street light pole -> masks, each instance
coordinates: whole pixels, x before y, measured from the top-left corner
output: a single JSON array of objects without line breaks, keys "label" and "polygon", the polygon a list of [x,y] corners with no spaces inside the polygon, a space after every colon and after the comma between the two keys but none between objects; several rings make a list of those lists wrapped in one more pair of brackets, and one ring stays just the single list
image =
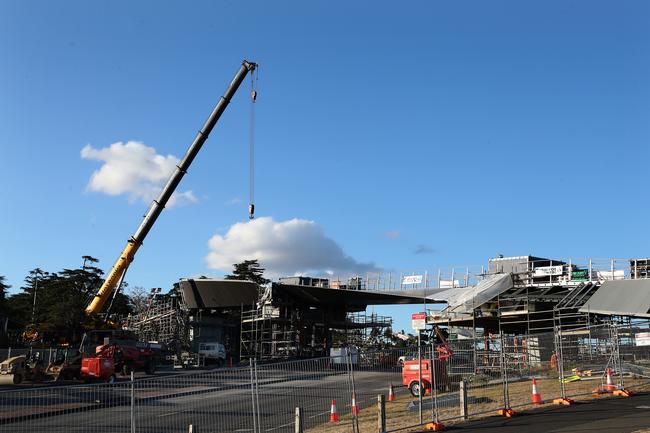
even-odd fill
[{"label": "street light pole", "polygon": [[37,273],[35,277],[34,294],[33,300],[32,317],[32,324],[35,323],[35,315],[36,301],[38,285],[38,275]]}]

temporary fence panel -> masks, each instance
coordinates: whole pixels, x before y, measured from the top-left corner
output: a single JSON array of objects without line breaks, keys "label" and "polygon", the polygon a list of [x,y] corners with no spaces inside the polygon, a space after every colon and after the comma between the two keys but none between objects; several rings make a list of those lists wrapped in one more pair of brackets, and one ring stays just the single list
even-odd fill
[{"label": "temporary fence panel", "polygon": [[191,423],[195,431],[224,432],[231,432],[239,430],[254,430],[254,421],[252,414],[252,389],[254,382],[251,376],[251,369],[246,367],[215,370],[209,372],[178,374],[167,377],[158,377],[139,380],[134,383],[135,420],[133,433],[184,433],[188,431],[188,427]]},{"label": "temporary fence panel", "polygon": [[[304,427],[307,431],[351,431],[352,418],[351,413],[351,404],[352,388],[348,356],[342,356],[284,362],[254,366],[254,376],[257,382],[254,410],[258,432],[294,432],[295,408],[300,407],[303,413]],[[333,400],[336,407],[338,422],[330,422]]]},{"label": "temporary fence panel", "polygon": [[[101,431],[107,433],[186,433],[191,424],[194,432],[294,432],[295,409],[300,406],[304,431],[330,433],[375,431],[377,424],[377,394],[386,395],[386,431],[401,431],[434,420],[445,423],[494,414],[502,408],[527,409],[539,404],[533,398],[533,378],[538,399],[547,404],[560,396],[572,399],[590,398],[595,390],[608,390],[607,373],[610,372],[610,389],[650,390],[650,322],[636,320],[623,325],[607,323],[587,327],[521,336],[491,335],[449,342],[447,346],[422,345],[420,363],[417,348],[395,348],[380,350],[341,351],[342,356],[261,364],[251,361],[250,365],[199,372],[161,372],[156,376],[131,380],[122,376],[113,384],[102,383],[79,385],[26,384],[0,391],[0,433],[19,433],[57,429],[73,432]],[[424,393],[420,401],[412,384],[418,383],[421,368]],[[330,422],[333,399],[336,405],[338,422]]]},{"label": "temporary fence panel", "polygon": [[130,397],[131,383],[126,382],[109,385],[103,384],[68,386],[51,386],[32,389],[23,389],[0,392],[0,432],[14,433],[48,431],[85,432],[92,430],[106,432],[128,432],[131,424],[130,411]]}]

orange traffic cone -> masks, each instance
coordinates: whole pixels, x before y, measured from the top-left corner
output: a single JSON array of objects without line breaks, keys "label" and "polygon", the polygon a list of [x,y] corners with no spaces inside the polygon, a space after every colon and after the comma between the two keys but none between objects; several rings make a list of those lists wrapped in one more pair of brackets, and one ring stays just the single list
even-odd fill
[{"label": "orange traffic cone", "polygon": [[336,400],[332,399],[331,404],[330,418],[330,422],[337,422],[339,421],[339,417],[338,415],[336,406],[335,401]]},{"label": "orange traffic cone", "polygon": [[393,387],[392,383],[389,387],[388,401],[394,401],[395,399],[393,388]]},{"label": "orange traffic cone", "polygon": [[356,400],[355,393],[352,393],[352,413],[356,415],[357,414],[359,414],[360,410],[356,403]]},{"label": "orange traffic cone", "polygon": [[614,385],[612,377],[612,372],[611,368],[607,368],[607,373],[606,371],[607,379],[606,390],[609,391],[613,391],[617,389],[616,385]]},{"label": "orange traffic cone", "polygon": [[536,404],[540,404],[543,402],[542,399],[541,394],[538,392],[536,378],[532,378],[532,403]]}]

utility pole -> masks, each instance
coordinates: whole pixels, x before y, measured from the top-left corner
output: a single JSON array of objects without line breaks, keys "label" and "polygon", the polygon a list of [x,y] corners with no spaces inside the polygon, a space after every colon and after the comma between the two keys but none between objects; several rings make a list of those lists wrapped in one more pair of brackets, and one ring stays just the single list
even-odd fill
[{"label": "utility pole", "polygon": [[38,268],[34,271],[34,292],[33,301],[32,316],[32,320],[31,321],[33,325],[35,322],[35,311],[36,305],[37,295],[39,276],[42,275],[42,271]]}]

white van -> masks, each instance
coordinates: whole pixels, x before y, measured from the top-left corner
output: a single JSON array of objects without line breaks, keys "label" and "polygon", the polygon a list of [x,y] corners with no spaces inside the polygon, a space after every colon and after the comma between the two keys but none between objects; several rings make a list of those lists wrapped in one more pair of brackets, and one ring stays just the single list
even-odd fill
[{"label": "white van", "polygon": [[225,363],[226,357],[226,351],[224,345],[220,343],[214,342],[207,342],[205,343],[200,343],[198,353],[205,357],[206,362],[216,362],[220,364]]}]

